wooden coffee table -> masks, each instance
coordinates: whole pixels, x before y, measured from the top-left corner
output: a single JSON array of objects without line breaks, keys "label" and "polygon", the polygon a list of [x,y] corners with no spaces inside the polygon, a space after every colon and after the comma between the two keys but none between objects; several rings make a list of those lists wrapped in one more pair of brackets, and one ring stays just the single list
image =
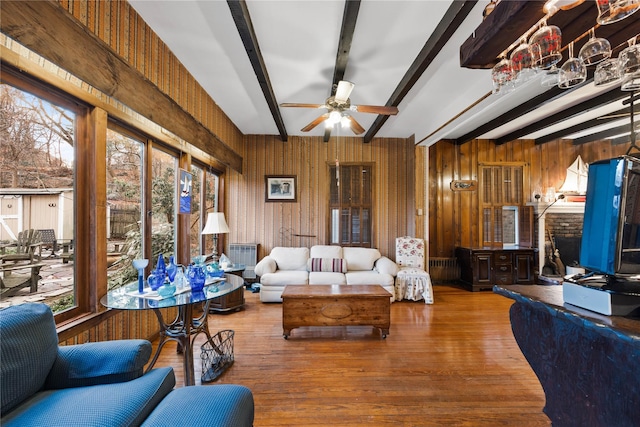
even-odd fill
[{"label": "wooden coffee table", "polygon": [[390,322],[390,303],[391,294],[379,285],[287,285],[282,293],[283,307],[283,335],[286,340],[292,329],[303,326],[336,326],[371,325],[381,330],[383,340],[389,334]]}]

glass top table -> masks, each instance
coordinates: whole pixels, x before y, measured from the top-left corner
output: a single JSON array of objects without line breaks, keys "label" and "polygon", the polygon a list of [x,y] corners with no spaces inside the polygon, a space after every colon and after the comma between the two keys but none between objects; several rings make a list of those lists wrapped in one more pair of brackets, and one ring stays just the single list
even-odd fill
[{"label": "glass top table", "polygon": [[[243,287],[244,281],[242,277],[226,273],[223,281],[215,281],[211,278],[207,279],[204,289],[199,292],[186,291],[165,299],[153,299],[134,295],[138,292],[138,281],[108,292],[100,301],[103,306],[113,309],[126,310],[153,310],[158,320],[160,328],[160,340],[156,351],[147,369],[152,369],[164,345],[169,341],[176,341],[178,345],[178,351],[183,353],[183,358],[185,385],[195,385],[195,379],[193,357],[193,343],[198,333],[204,333],[210,342],[212,338],[209,331],[207,317],[210,301],[215,298],[223,296]],[[166,322],[160,309],[177,307],[177,316],[172,320]],[[202,312],[199,316],[194,318],[193,307],[198,304],[202,305]]]}]

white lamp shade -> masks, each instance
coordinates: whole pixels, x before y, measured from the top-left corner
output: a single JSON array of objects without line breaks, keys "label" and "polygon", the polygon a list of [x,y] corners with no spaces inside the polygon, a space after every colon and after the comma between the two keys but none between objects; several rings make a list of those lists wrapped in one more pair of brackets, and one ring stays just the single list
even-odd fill
[{"label": "white lamp shade", "polygon": [[224,217],[224,213],[218,212],[213,212],[208,214],[207,220],[204,228],[201,234],[214,234],[229,233],[229,228]]}]

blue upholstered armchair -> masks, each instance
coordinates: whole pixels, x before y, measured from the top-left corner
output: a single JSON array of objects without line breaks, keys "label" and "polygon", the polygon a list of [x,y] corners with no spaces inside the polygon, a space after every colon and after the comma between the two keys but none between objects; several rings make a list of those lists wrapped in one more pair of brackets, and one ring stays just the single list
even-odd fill
[{"label": "blue upholstered armchair", "polygon": [[254,414],[253,397],[249,389],[238,385],[224,385],[189,387],[174,390],[175,378],[172,367],[156,368],[145,374],[143,372],[152,350],[151,344],[144,340],[123,340],[59,347],[52,311],[44,304],[28,303],[0,310],[0,395],[1,415],[0,422],[1,426],[108,426],[167,425],[252,426]]}]

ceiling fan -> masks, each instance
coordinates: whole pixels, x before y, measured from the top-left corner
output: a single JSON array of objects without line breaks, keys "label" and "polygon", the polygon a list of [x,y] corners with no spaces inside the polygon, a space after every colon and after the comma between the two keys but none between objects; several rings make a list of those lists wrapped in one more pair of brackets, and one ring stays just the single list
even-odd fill
[{"label": "ceiling fan", "polygon": [[315,108],[326,108],[327,112],[318,117],[300,130],[307,133],[326,120],[325,136],[323,141],[328,142],[333,125],[341,122],[346,128],[347,124],[353,132],[357,135],[364,133],[365,129],[360,125],[350,113],[353,112],[372,113],[382,115],[396,115],[399,108],[392,106],[352,105],[349,97],[355,85],[354,83],[344,80],[340,80],[335,89],[335,94],[326,99],[324,104],[282,103],[280,107]]}]

